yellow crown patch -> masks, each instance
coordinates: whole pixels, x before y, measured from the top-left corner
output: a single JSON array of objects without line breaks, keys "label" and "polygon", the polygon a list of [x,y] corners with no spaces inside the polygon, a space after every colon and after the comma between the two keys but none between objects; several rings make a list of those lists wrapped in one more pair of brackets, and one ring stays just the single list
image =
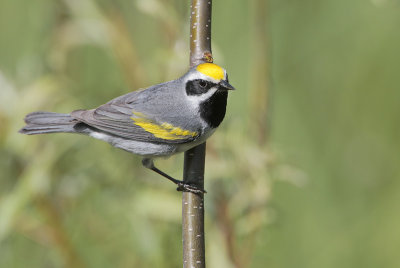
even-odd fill
[{"label": "yellow crown patch", "polygon": [[210,77],[216,80],[220,80],[224,78],[224,69],[217,65],[212,63],[203,63],[199,65],[198,65],[196,69],[201,73]]}]

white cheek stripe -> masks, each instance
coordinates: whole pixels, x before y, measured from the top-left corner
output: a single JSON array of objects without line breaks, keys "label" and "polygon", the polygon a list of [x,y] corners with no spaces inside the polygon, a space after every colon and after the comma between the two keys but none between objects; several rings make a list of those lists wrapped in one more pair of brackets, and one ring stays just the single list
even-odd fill
[{"label": "white cheek stripe", "polygon": [[199,106],[201,102],[202,102],[210,98],[218,89],[217,85],[216,87],[211,88],[207,93],[200,95],[191,95],[187,96],[190,102],[197,106]]}]

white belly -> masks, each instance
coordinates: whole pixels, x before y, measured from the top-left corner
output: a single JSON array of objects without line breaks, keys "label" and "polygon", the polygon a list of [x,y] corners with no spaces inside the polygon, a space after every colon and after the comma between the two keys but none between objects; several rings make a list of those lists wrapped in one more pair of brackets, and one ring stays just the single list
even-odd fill
[{"label": "white belly", "polygon": [[215,129],[211,129],[200,138],[193,142],[181,144],[167,144],[155,143],[136,141],[126,139],[114,136],[105,134],[106,133],[93,132],[89,134],[91,137],[108,142],[113,146],[127,151],[135,154],[147,157],[156,157],[169,156],[173,154],[186,151],[202,143],[209,137],[214,133]]}]

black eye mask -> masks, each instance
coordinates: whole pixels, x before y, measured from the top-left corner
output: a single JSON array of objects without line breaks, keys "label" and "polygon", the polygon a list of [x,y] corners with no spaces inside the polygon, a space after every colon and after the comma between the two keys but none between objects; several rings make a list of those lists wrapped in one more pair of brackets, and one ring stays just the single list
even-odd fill
[{"label": "black eye mask", "polygon": [[186,84],[186,92],[188,96],[195,95],[201,95],[209,91],[211,88],[219,86],[217,84],[206,80],[200,79],[196,79],[194,80],[188,81]]}]

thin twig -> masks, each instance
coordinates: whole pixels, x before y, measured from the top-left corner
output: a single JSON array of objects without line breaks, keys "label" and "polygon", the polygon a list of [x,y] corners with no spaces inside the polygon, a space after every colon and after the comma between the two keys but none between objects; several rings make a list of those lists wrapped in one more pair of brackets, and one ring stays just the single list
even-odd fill
[{"label": "thin twig", "polygon": [[[205,268],[205,244],[204,221],[204,198],[203,194],[196,194],[188,192],[184,192],[182,202],[182,227],[183,249],[183,267],[196,267]],[[194,66],[203,62],[212,62],[211,43],[211,14],[212,0],[192,0],[191,6],[190,39],[190,66]],[[195,183],[203,189],[204,187],[204,177],[205,151],[206,145],[204,143],[185,152],[184,167],[184,172],[183,177],[185,182]]]}]

